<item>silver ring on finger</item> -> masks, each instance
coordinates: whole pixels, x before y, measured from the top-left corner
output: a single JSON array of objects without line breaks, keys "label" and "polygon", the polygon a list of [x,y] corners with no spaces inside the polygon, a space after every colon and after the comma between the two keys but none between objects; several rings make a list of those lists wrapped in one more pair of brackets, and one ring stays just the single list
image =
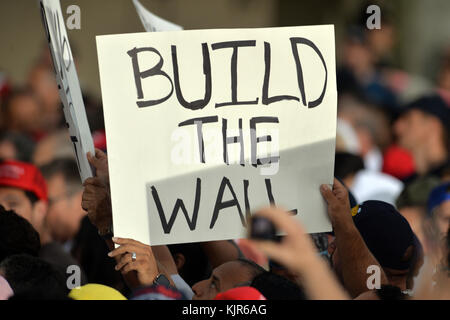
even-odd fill
[{"label": "silver ring on finger", "polygon": [[136,261],[137,257],[136,253],[135,252],[131,252],[131,258],[133,262]]}]

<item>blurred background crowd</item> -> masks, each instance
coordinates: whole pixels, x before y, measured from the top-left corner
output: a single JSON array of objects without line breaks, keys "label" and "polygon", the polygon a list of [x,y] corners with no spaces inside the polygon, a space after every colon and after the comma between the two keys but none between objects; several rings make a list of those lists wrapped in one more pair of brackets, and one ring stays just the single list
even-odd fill
[{"label": "blurred background crowd", "polygon": [[[450,221],[450,29],[450,2],[445,0],[425,1],[372,1],[381,7],[381,30],[370,30],[366,27],[368,3],[363,1],[294,1],[248,0],[192,1],[193,5],[183,1],[141,0],[148,9],[188,29],[226,27],[260,27],[332,23],[336,25],[338,105],[335,169],[335,176],[347,186],[358,204],[368,200],[380,200],[394,205],[406,219],[426,250],[426,234],[422,221],[432,216],[442,234],[447,234]],[[90,280],[124,290],[121,280],[112,272],[115,263],[106,256],[108,249],[80,205],[83,190],[63,114],[51,60],[40,21],[38,8],[25,1],[1,1],[0,6],[0,106],[0,160],[13,160],[33,164],[40,169],[45,180],[47,195],[40,197],[41,183],[32,179],[24,184],[37,190],[31,197],[34,202],[46,199],[46,205],[39,218],[28,219],[40,235],[41,256],[56,260],[58,265],[81,264],[85,283]],[[81,7],[81,30],[68,30],[82,88],[89,123],[96,148],[107,151],[95,51],[94,34],[134,32],[143,31],[131,1],[61,1],[62,9],[75,2]],[[30,215],[18,199],[0,189],[0,204],[26,218]],[[171,246],[173,255],[194,253],[200,249],[194,246]],[[266,263],[263,258],[243,245],[241,249],[244,255],[262,264]],[[8,186],[8,173],[0,171],[0,185]],[[185,268],[206,268],[207,263],[198,262]],[[191,285],[200,279],[184,279]],[[102,14],[106,19],[96,19]],[[97,242],[98,246],[87,245]]]}]

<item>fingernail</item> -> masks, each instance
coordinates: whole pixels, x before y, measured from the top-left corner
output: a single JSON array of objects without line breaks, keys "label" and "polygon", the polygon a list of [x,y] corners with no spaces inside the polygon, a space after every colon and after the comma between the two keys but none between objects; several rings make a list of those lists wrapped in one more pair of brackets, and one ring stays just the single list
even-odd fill
[{"label": "fingernail", "polygon": [[108,253],[108,257],[109,255],[111,258],[112,255],[112,251]]},{"label": "fingernail", "polygon": [[112,237],[112,240],[113,242],[117,242],[118,238],[116,237]]}]

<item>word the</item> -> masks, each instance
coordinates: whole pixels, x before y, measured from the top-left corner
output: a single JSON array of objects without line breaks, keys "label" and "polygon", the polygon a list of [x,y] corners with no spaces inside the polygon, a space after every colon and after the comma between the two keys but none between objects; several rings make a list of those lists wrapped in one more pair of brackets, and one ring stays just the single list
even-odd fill
[{"label": "word the", "polygon": [[[263,123],[279,123],[278,117],[254,117],[249,120],[251,151],[251,163],[254,167],[265,164],[272,163],[276,163],[280,160],[278,156],[273,157],[259,158],[257,156],[257,144],[261,142],[268,142],[272,141],[271,135],[257,137],[256,130],[256,125]],[[240,159],[239,163],[241,166],[245,166],[244,159],[244,146],[243,123],[241,118],[238,119],[239,127],[239,136],[231,136],[227,135],[228,123],[227,119],[222,118],[222,128],[221,132],[223,144],[223,162],[229,165],[228,145],[238,143],[240,146]],[[205,117],[195,118],[184,121],[179,124],[179,127],[191,125],[195,125],[197,130],[199,157],[201,163],[206,163],[205,158],[205,152],[203,134],[203,125],[209,123],[215,123],[219,121],[218,116],[213,116],[209,117]]]},{"label": "word the", "polygon": [[[179,127],[172,132],[171,139],[173,145],[171,149],[171,160],[174,165],[190,165],[207,162],[210,164],[245,165],[244,160],[244,145],[254,146],[258,143],[258,148],[251,148],[249,152],[256,152],[251,157],[255,160],[251,164],[251,158],[246,160],[249,164],[258,165],[258,158],[260,163],[269,162],[269,164],[260,167],[260,175],[276,175],[279,169],[279,150],[279,128],[258,128],[259,131],[258,136],[253,129],[231,128],[227,127],[227,119],[222,119],[225,124],[222,128],[203,126],[198,121],[196,126],[190,130],[184,127]],[[231,143],[236,145],[230,147]],[[259,143],[265,141],[268,143]]]}]

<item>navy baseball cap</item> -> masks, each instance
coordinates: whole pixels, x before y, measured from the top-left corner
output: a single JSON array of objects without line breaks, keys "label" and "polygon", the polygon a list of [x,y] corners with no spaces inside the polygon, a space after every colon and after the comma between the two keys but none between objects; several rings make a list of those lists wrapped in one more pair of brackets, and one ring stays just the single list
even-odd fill
[{"label": "navy baseball cap", "polygon": [[450,182],[449,182],[442,184],[433,189],[431,193],[430,194],[427,205],[428,213],[430,215],[432,215],[433,210],[444,202],[446,201],[450,201]]},{"label": "navy baseball cap", "polygon": [[[382,267],[386,267],[396,270],[406,270],[412,267],[422,250],[421,245],[411,228],[408,222],[391,204],[381,201],[370,200],[358,205],[352,209],[353,220],[364,241],[369,249]],[[410,246],[414,247],[413,253],[408,259],[404,259],[405,253]]]}]

